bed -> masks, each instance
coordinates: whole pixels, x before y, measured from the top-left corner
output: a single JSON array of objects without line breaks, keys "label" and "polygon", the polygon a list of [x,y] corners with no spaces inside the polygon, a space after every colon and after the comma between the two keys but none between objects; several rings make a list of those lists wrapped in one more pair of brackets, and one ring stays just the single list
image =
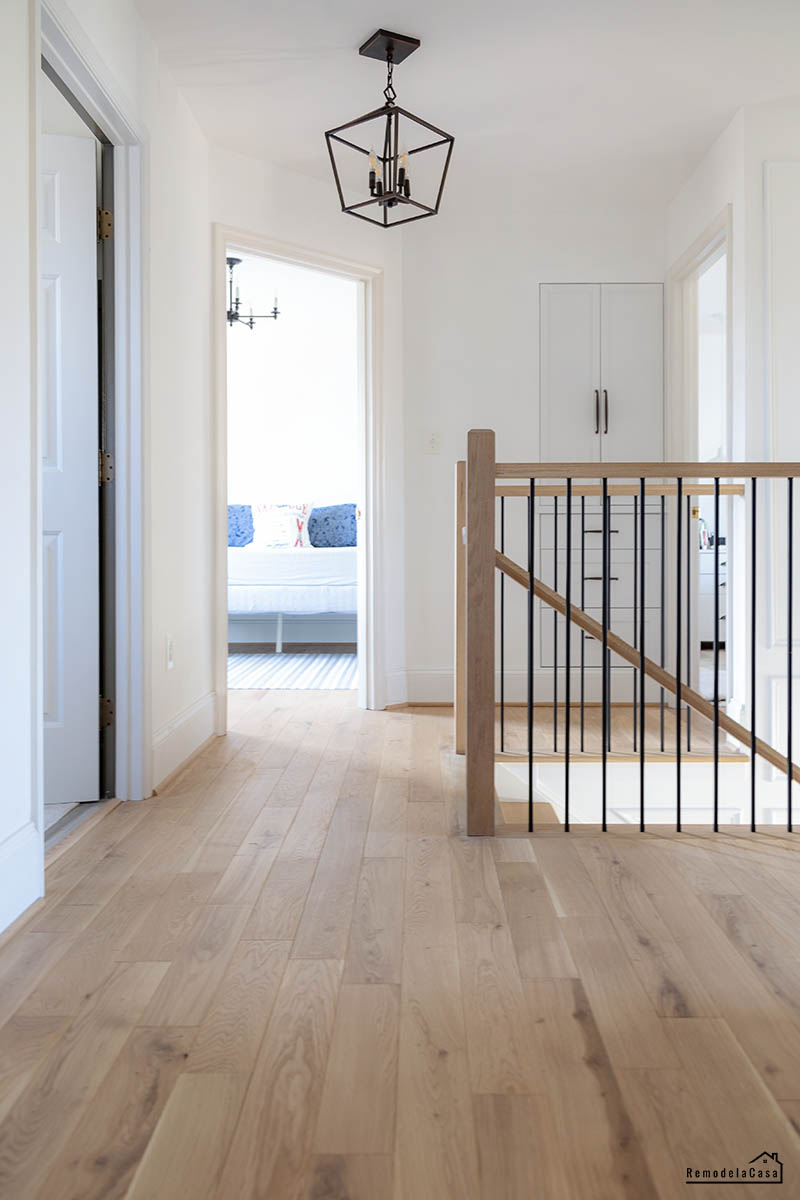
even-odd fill
[{"label": "bed", "polygon": [[329,614],[355,615],[357,611],[357,547],[257,548],[252,544],[228,548],[228,618],[271,616],[276,618],[275,643],[278,653],[283,649],[283,618]]}]

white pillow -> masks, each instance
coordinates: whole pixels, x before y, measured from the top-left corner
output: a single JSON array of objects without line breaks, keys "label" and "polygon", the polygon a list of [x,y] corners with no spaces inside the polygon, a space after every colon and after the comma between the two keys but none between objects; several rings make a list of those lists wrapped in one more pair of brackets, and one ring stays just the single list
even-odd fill
[{"label": "white pillow", "polygon": [[311,546],[308,534],[308,519],[312,506],[308,504],[284,504],[280,505],[268,504],[252,505],[253,526],[254,530],[253,545],[262,548],[298,548]]}]

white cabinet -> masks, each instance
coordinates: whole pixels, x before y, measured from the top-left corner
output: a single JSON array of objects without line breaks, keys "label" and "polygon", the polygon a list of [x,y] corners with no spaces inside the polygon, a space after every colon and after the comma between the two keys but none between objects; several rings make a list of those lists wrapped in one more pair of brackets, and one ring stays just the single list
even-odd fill
[{"label": "white cabinet", "polygon": [[663,456],[663,289],[661,284],[612,283],[604,284],[542,284],[540,290],[540,454],[542,461],[565,462],[659,461]]},{"label": "white cabinet", "polygon": [[[715,579],[714,548],[699,550],[698,561],[698,615],[699,637],[702,649],[712,647],[714,640],[714,587]],[[720,548],[719,573],[719,629],[718,636],[720,644],[725,645],[726,641],[727,610],[727,546],[721,543]]]}]

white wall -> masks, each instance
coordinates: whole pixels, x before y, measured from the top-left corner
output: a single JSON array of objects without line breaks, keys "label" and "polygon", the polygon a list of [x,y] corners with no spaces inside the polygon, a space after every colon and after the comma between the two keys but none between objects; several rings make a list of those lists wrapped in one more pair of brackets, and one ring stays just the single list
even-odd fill
[{"label": "white wall", "polygon": [[[159,59],[132,4],[124,0],[47,0],[50,8],[132,124],[143,132],[145,155],[145,422],[151,468],[145,505],[152,532],[147,594],[147,650],[145,668],[151,714],[146,739],[147,776],[158,781],[213,730],[211,598],[211,422],[209,345],[211,240],[208,210],[208,159],[206,141]],[[34,0],[6,0],[0,7],[0,126],[11,169],[0,184],[1,342],[0,475],[4,501],[0,513],[0,557],[13,571],[14,586],[2,588],[0,637],[3,685],[1,732],[4,779],[0,807],[0,929],[41,892],[40,696],[38,647],[40,622],[38,468],[35,331],[36,259],[36,91],[40,58],[38,8]],[[162,649],[166,630],[176,633],[176,668],[167,676]]]},{"label": "white wall", "polygon": [[5,0],[0,7],[0,135],[9,166],[0,179],[0,401],[0,550],[4,581],[0,591],[0,760],[3,764],[3,782],[0,793],[0,930],[42,893],[40,746],[36,716],[41,710],[41,695],[35,670],[39,657],[39,616],[35,586],[39,559],[37,460],[34,452],[36,376],[35,189],[35,105],[33,93],[37,73],[35,9],[31,0]]},{"label": "white wall", "polygon": [[379,581],[376,624],[382,634],[375,661],[377,707],[406,700],[404,583],[403,406],[403,326],[401,242],[393,234],[340,213],[332,180],[322,182],[237,154],[214,148],[211,163],[211,220],[268,238],[380,269],[382,360],[378,365],[380,385],[379,407],[380,439],[384,448],[381,460],[375,464],[384,517],[384,537],[376,549],[375,573]]},{"label": "white wall", "polygon": [[[409,694],[415,700],[449,700],[452,696],[453,463],[466,455],[466,432],[472,427],[491,427],[497,432],[497,460],[536,460],[539,453],[539,283],[544,282],[660,281],[664,276],[663,208],[651,200],[604,192],[597,180],[574,178],[526,187],[496,203],[496,192],[464,184],[469,163],[459,163],[455,153],[440,216],[411,226],[404,240],[406,480],[406,594]],[[523,637],[526,627],[522,589],[507,589],[509,686],[522,698]],[[508,501],[510,553],[524,563],[524,502]],[[429,433],[439,434],[440,454],[425,452]]]},{"label": "white wall", "polygon": [[228,496],[231,503],[308,503],[318,505],[357,502],[360,486],[358,283],[343,277],[247,255],[234,271],[235,285],[240,288],[242,315],[271,313],[277,296],[279,318],[257,321],[252,330],[238,323],[228,328]]}]

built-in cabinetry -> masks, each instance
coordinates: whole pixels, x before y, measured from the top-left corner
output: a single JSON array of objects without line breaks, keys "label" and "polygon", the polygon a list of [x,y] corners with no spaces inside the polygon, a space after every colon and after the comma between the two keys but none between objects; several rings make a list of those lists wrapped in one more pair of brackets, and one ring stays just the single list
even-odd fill
[{"label": "built-in cabinetry", "polygon": [[[597,462],[600,477],[603,462],[660,461],[663,457],[663,289],[661,284],[592,283],[540,285],[540,458],[552,462]],[[634,497],[613,497],[610,525],[611,627],[630,643],[638,641],[638,621],[634,622],[635,604],[641,604],[634,568],[641,550],[634,524]],[[599,620],[601,616],[602,511],[599,497],[573,501],[572,556],[572,600]],[[563,499],[556,515],[553,501],[542,498],[537,505],[538,567],[546,583],[563,587],[566,574],[566,531]],[[660,498],[647,500],[645,538],[646,584],[645,593],[646,643],[655,649],[660,639]],[[563,664],[566,632],[564,620],[542,610],[538,643],[538,667],[552,667],[556,653]],[[600,666],[600,647],[572,628],[572,663],[579,665],[581,640],[586,667]]]},{"label": "built-in cabinetry", "polygon": [[542,461],[659,461],[663,456],[663,288],[661,284],[542,284],[540,291],[540,454]]},{"label": "built-in cabinetry", "polygon": [[[714,639],[714,620],[715,562],[715,552],[713,547],[699,550],[698,560],[698,615],[699,637],[701,646],[712,647]],[[727,619],[726,608],[727,586],[727,547],[722,543],[719,548],[719,617],[718,636],[720,644],[725,645]]]}]

